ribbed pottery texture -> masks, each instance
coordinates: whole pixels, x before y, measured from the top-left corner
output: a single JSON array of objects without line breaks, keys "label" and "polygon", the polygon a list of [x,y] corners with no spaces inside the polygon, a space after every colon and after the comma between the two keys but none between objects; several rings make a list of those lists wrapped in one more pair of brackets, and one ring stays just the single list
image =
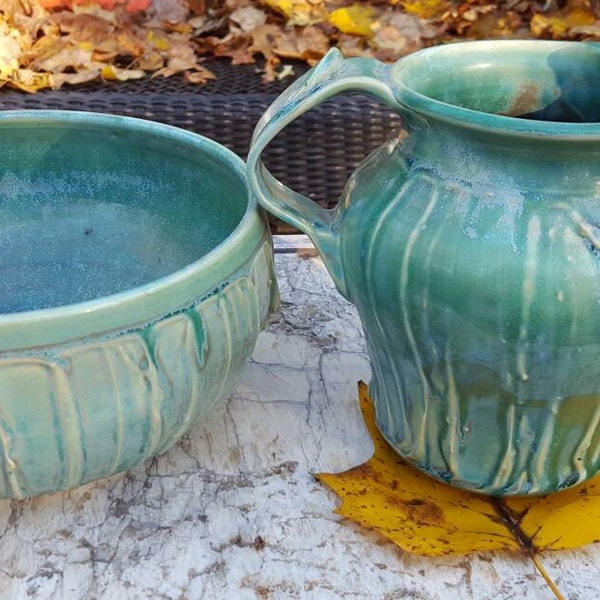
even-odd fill
[{"label": "ribbed pottery texture", "polygon": [[29,352],[0,357],[0,389],[3,395],[0,416],[0,445],[3,467],[0,471],[0,497],[20,498],[60,489],[66,489],[125,470],[148,458],[164,451],[174,443],[218,402],[229,394],[245,362],[249,357],[269,313],[272,259],[270,242],[264,242],[254,258],[230,276],[219,290],[170,315],[131,330],[73,345],[46,348],[40,358]]},{"label": "ribbed pottery texture", "polygon": [[[479,195],[458,184],[451,194],[436,176],[412,175],[404,186],[379,195],[386,209],[372,205],[348,211],[346,227],[353,232],[352,244],[344,244],[344,268],[356,274],[347,290],[361,313],[373,371],[370,390],[375,403],[379,428],[390,444],[403,456],[432,475],[454,485],[495,494],[532,493],[568,487],[595,474],[600,466],[599,347],[591,332],[600,325],[598,315],[592,316],[600,291],[597,278],[580,280],[581,271],[596,269],[570,208],[562,207],[543,215],[534,207],[497,203],[483,207]],[[579,263],[576,270],[556,272],[562,251]],[[520,260],[514,248],[523,248],[525,260]],[[543,238],[556,236],[550,249]],[[486,232],[485,236],[468,234],[473,231]],[[493,246],[493,259],[485,260]],[[353,193],[361,194],[360,182]],[[382,169],[385,162],[372,163]]]},{"label": "ribbed pottery texture", "polygon": [[[344,59],[335,49],[277,100],[257,127],[248,161],[249,184],[266,208],[312,235],[341,293],[357,306],[364,327],[373,371],[370,387],[380,430],[400,455],[431,475],[453,485],[493,495],[543,494],[567,488],[592,477],[600,470],[600,134],[600,45],[581,43],[500,41],[442,45],[409,55],[390,66],[367,59]],[[347,89],[369,92],[396,109],[403,118],[403,130],[354,171],[335,211],[325,211],[275,181],[258,159],[269,140],[299,115],[336,93]]]},{"label": "ribbed pottery texture", "polygon": [[243,162],[230,151],[208,139],[176,128],[134,119],[90,113],[19,111],[0,113],[0,269],[3,273],[0,300],[0,498],[21,498],[69,488],[125,470],[169,448],[219,401],[229,394],[277,300],[270,235],[263,212],[247,189]]}]

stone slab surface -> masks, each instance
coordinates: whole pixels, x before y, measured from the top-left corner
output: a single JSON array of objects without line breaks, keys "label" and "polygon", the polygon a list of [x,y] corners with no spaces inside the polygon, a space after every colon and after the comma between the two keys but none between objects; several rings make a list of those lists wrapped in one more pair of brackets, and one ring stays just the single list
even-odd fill
[{"label": "stone slab surface", "polygon": [[[379,536],[347,522],[335,515],[336,497],[313,478],[312,472],[345,470],[367,460],[373,450],[357,406],[357,380],[370,378],[361,327],[355,310],[336,293],[322,263],[304,242],[297,253],[287,240],[287,250],[275,256],[283,306],[261,338],[234,395],[170,451],[126,473],[67,492],[21,501],[0,501],[0,599],[119,600],[265,599],[502,600],[515,598],[549,600],[555,598],[527,558],[503,553],[482,553],[439,559],[424,558],[401,552]],[[545,554],[542,560],[567,599],[592,599],[600,597],[600,546],[592,545],[580,550]]]}]

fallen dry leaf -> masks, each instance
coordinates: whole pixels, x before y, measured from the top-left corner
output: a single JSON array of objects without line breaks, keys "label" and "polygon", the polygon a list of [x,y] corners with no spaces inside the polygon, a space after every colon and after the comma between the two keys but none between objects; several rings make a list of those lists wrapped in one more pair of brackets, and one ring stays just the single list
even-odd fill
[{"label": "fallen dry leaf", "polygon": [[517,12],[511,11],[504,12],[502,11],[495,11],[480,15],[482,16],[470,27],[469,32],[471,36],[478,39],[497,38],[508,38],[517,36],[517,31],[522,27],[523,23],[521,16]]},{"label": "fallen dry leaf", "polygon": [[169,49],[166,67],[159,69],[153,73],[154,77],[159,76],[168,77],[178,73],[188,73],[187,78],[190,82],[203,82],[214,78],[214,74],[198,63],[198,59],[193,49],[183,41],[178,42],[174,40]]},{"label": "fallen dry leaf", "polygon": [[330,47],[329,37],[317,28],[312,26],[302,27],[292,27],[282,30],[273,25],[266,24],[257,28],[251,32],[252,43],[245,50],[252,55],[261,53],[266,60],[265,71],[265,79],[270,82],[281,78],[281,72],[277,71],[281,59],[293,59],[305,61],[312,65],[319,61],[327,52]]},{"label": "fallen dry leaf", "polygon": [[267,16],[264,11],[252,6],[244,6],[237,9],[231,13],[230,20],[237,24],[243,32],[247,32],[265,24],[267,20]]},{"label": "fallen dry leaf", "polygon": [[[126,10],[129,12],[133,12],[147,10],[150,4],[151,0],[98,0],[98,5],[105,9],[113,9],[117,6],[126,6]],[[88,0],[28,0],[38,4],[47,9],[58,8],[62,8],[89,4]]]},{"label": "fallen dry leaf", "polygon": [[192,42],[193,28],[186,24],[173,24],[160,28],[141,25],[122,9],[108,11],[96,5],[75,6],[72,10],[46,11],[38,6],[35,11],[25,2],[10,4],[10,9],[0,8],[0,84],[30,92],[49,87],[58,88],[65,84],[77,84],[99,78],[115,81],[124,81],[141,78],[149,74],[170,76],[181,72],[190,83],[203,83],[215,76],[199,63],[200,58]]},{"label": "fallen dry leaf", "polygon": [[407,0],[400,3],[407,13],[412,14],[423,19],[434,19],[442,17],[450,8],[450,4],[445,0]]},{"label": "fallen dry leaf", "polygon": [[328,17],[329,22],[339,29],[343,33],[351,34],[366,37],[370,37],[373,33],[372,26],[375,14],[374,9],[363,4],[352,4],[351,6],[334,10]]},{"label": "fallen dry leaf", "polygon": [[53,75],[49,73],[40,73],[25,69],[19,69],[18,72],[13,75],[9,82],[12,87],[28,93],[33,93],[41,89],[53,87]]},{"label": "fallen dry leaf", "polygon": [[348,56],[364,56],[391,62],[419,48],[460,39],[515,38],[530,37],[587,40],[600,39],[600,0],[508,0],[498,3],[482,0],[305,0],[154,0],[147,12],[132,14],[133,7],[147,6],[148,0],[130,0],[126,2],[77,0],[70,4],[65,0],[1,0],[0,5],[0,85],[31,92],[44,88],[80,83],[102,77],[118,81],[137,78],[141,75],[182,76],[187,82],[202,84],[214,76],[200,64],[205,56],[228,57],[233,64],[253,64],[260,58],[265,80],[272,81],[287,75],[291,70],[282,68],[281,60],[301,60],[313,65],[334,45]]},{"label": "fallen dry leaf", "polygon": [[111,65],[105,65],[101,71],[101,77],[106,80],[115,81],[125,81],[142,78],[147,74],[142,70],[124,69]]},{"label": "fallen dry leaf", "polygon": [[389,11],[385,11],[372,26],[373,36],[369,41],[374,50],[374,57],[384,61],[393,61],[395,56],[400,56],[415,50],[424,45],[424,41],[431,39],[440,34],[439,28],[411,14]]},{"label": "fallen dry leaf", "polygon": [[600,476],[573,488],[543,497],[498,498],[481,495],[455,488],[434,479],[406,463],[385,441],[377,429],[373,407],[365,383],[359,383],[359,399],[365,422],[375,446],[374,456],[364,464],[339,474],[320,473],[315,476],[338,494],[341,503],[336,512],[362,526],[379,532],[403,550],[426,556],[457,554],[488,550],[507,550],[524,553],[531,556],[540,572],[552,587],[538,555],[542,551],[574,548],[600,541]]},{"label": "fallen dry leaf", "polygon": [[306,26],[326,21],[328,13],[326,0],[264,0],[265,4],[274,10],[286,17],[288,25]]},{"label": "fallen dry leaf", "polygon": [[6,81],[10,79],[14,73],[18,71],[19,67],[19,57],[21,53],[21,44],[18,37],[15,32],[9,29],[7,23],[0,20],[0,81]]},{"label": "fallen dry leaf", "polygon": [[314,64],[324,56],[329,49],[329,38],[321,31],[317,27],[308,26],[310,27],[292,29],[288,31],[286,35],[278,37],[276,45],[272,49],[273,53],[282,58],[304,60],[310,64]]},{"label": "fallen dry leaf", "polygon": [[58,72],[63,72],[67,70],[83,70],[92,66],[93,62],[93,51],[71,43],[67,45],[56,44],[53,48],[48,50],[29,64],[30,68],[36,71],[41,71],[49,73]]},{"label": "fallen dry leaf", "polygon": [[[99,78],[103,68],[100,62],[98,65],[75,73],[61,73],[47,74],[51,78],[48,86],[44,86],[56,89],[61,87],[65,84],[76,85],[93,81]],[[42,85],[37,89],[43,89]]]},{"label": "fallen dry leaf", "polygon": [[571,29],[581,27],[590,26],[594,24],[596,20],[594,16],[590,11],[583,7],[579,7],[574,9],[549,15],[537,14],[532,17],[530,25],[532,33],[537,37],[542,37],[547,35],[555,39],[562,39]]},{"label": "fallen dry leaf", "polygon": [[170,23],[176,23],[184,21],[188,17],[189,11],[187,3],[183,0],[152,0],[153,8],[159,20]]}]

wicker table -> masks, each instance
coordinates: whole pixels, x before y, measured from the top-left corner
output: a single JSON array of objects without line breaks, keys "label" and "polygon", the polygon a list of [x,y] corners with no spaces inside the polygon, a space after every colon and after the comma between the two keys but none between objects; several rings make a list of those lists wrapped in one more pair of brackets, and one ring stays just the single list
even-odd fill
[{"label": "wicker table", "polygon": [[[259,70],[250,64],[232,67],[226,59],[209,59],[206,64],[218,77],[202,86],[187,85],[181,77],[148,79],[118,83],[99,83],[30,95],[0,88],[0,110],[19,109],[50,109],[107,112],[158,121],[200,133],[225,145],[245,159],[254,127],[269,105],[294,79],[290,78],[269,84],[263,83]],[[362,159],[387,139],[401,123],[399,117],[378,101],[370,97],[358,94],[344,94],[314,109],[286,129],[271,145],[265,154],[265,161],[276,176],[298,191],[329,207],[335,204],[349,176]],[[305,64],[297,63],[294,67],[296,77],[308,69]],[[277,231],[289,231],[278,221]]]}]

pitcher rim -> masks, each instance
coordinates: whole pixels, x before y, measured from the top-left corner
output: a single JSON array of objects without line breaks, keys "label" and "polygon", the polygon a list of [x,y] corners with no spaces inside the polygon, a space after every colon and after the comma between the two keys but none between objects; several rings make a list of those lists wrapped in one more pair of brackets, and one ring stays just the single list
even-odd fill
[{"label": "pitcher rim", "polygon": [[489,52],[493,50],[512,49],[525,46],[548,51],[563,48],[590,48],[597,47],[600,54],[600,42],[583,42],[521,39],[500,39],[453,42],[423,49],[410,54],[391,65],[391,74],[397,99],[402,106],[419,115],[449,122],[462,127],[508,135],[535,138],[549,138],[578,141],[600,141],[600,122],[566,122],[525,119],[512,116],[485,112],[460,106],[436,99],[416,90],[406,83],[401,74],[423,58],[430,60],[437,54],[441,54],[473,52],[477,48]]}]

